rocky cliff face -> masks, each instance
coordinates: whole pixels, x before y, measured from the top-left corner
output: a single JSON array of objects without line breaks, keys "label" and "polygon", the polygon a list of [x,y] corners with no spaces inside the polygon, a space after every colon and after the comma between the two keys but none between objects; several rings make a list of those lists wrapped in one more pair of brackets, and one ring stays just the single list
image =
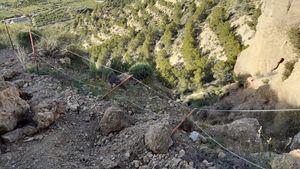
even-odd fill
[{"label": "rocky cliff face", "polygon": [[[289,29],[294,26],[299,26],[300,22],[300,1],[296,0],[262,0],[262,14],[258,21],[257,31],[253,39],[249,41],[249,47],[241,53],[235,66],[235,72],[238,74],[249,74],[254,77],[253,84],[253,88],[257,88],[264,83],[259,82],[266,78],[270,86],[278,96],[280,102],[287,103],[287,105],[300,106],[300,100],[297,98],[300,93],[299,83],[300,75],[300,64],[292,45],[289,41],[288,34]],[[293,70],[290,76],[285,80],[282,79],[285,68],[284,64],[292,60],[296,60],[295,68]],[[284,59],[284,61],[279,65],[278,69],[274,70],[279,62]]]}]

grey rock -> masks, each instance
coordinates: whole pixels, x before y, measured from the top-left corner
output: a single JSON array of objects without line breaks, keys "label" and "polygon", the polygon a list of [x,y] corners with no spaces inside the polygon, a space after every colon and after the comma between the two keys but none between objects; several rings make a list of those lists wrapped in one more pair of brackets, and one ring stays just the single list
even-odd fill
[{"label": "grey rock", "polygon": [[140,161],[136,160],[132,161],[132,163],[135,168],[139,168],[140,164]]},{"label": "grey rock", "polygon": [[260,125],[257,119],[253,118],[243,118],[245,119],[240,119],[233,122],[229,124],[221,125],[217,125],[209,127],[209,132],[213,134],[215,136],[226,136],[221,138],[223,139],[225,145],[230,148],[236,150],[241,151],[245,150],[251,153],[252,152],[256,152],[260,151],[261,139],[259,133],[258,135],[259,128],[260,130]]},{"label": "grey rock", "polygon": [[129,126],[129,123],[127,118],[125,115],[124,111],[119,108],[120,107],[114,106],[113,107],[109,107],[105,112],[100,122],[100,128],[102,132],[106,135],[107,135],[113,132],[119,131]]},{"label": "grey rock", "polygon": [[127,158],[130,158],[130,152],[127,152],[123,155]]},{"label": "grey rock", "polygon": [[109,159],[103,159],[101,163],[105,169],[112,169],[118,167],[118,163],[115,162]]},{"label": "grey rock", "polygon": [[289,153],[283,154],[275,157],[271,162],[271,167],[275,169],[296,169],[300,168],[300,150],[294,150]]},{"label": "grey rock", "polygon": [[78,110],[80,106],[78,103],[73,103],[75,104],[68,104],[69,111],[70,110],[74,112],[78,111]]},{"label": "grey rock", "polygon": [[2,140],[5,142],[12,143],[22,138],[23,138],[24,129],[20,128],[19,127],[18,129],[11,131],[1,136]]},{"label": "grey rock", "polygon": [[184,157],[185,153],[185,151],[184,150],[180,150],[178,157],[180,158]]},{"label": "grey rock", "polygon": [[179,166],[179,165],[182,160],[178,158],[173,158],[170,162],[170,166],[171,168],[175,168]]},{"label": "grey rock", "polygon": [[300,132],[296,135],[295,135],[293,139],[290,147],[292,150],[296,149],[300,149]]},{"label": "grey rock", "polygon": [[167,153],[169,148],[173,143],[171,136],[170,128],[169,125],[161,123],[157,123],[159,124],[152,125],[148,130],[145,135],[145,144],[148,149],[157,154],[160,154]]},{"label": "grey rock", "polygon": [[191,132],[189,136],[192,140],[193,141],[195,142],[199,140],[199,136],[200,134],[198,132],[194,131],[192,132]]},{"label": "grey rock", "polygon": [[148,164],[150,162],[150,158],[148,156],[144,156],[143,158],[143,162],[146,164]]},{"label": "grey rock", "polygon": [[218,153],[218,158],[220,159],[224,159],[226,156],[226,154],[222,151]]}]

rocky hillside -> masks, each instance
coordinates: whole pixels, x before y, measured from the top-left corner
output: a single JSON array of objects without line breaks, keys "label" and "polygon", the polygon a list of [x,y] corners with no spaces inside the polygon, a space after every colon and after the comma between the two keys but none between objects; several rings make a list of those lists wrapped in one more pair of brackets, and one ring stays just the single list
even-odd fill
[{"label": "rocky hillside", "polygon": [[179,1],[160,0],[146,1],[130,1],[122,0],[121,2],[117,1],[106,1],[98,5],[92,13],[87,13],[83,15],[78,15],[73,27],[73,32],[79,34],[83,34],[87,37],[83,45],[91,52],[91,58],[96,64],[98,68],[102,64],[110,66],[115,65],[116,59],[122,65],[114,68],[123,67],[123,71],[126,71],[126,66],[131,65],[137,62],[150,62],[156,69],[158,75],[163,83],[167,86],[175,89],[178,93],[183,94],[190,91],[197,91],[202,90],[211,83],[219,87],[234,81],[233,68],[237,57],[243,48],[248,45],[250,39],[254,36],[256,28],[257,20],[261,13],[260,11],[261,3],[257,0],[219,0],[187,1],[183,0]]},{"label": "rocky hillside", "polygon": [[[239,74],[250,74],[253,78],[251,83],[251,87],[258,88],[264,84],[263,81],[268,82],[273,91],[277,94],[280,101],[286,104],[286,107],[295,106],[299,106],[300,102],[297,96],[300,93],[299,88],[299,64],[298,60],[299,58],[299,43],[296,42],[300,39],[299,35],[300,13],[299,9],[300,7],[300,2],[295,0],[265,0],[261,6],[262,14],[258,21],[257,31],[253,39],[249,43],[249,48],[243,51],[239,57],[235,66],[235,72]],[[285,60],[277,67],[277,65],[281,60]],[[293,33],[293,29],[299,30]]]},{"label": "rocky hillside", "polygon": [[[96,169],[135,168],[144,169],[151,168],[214,169],[229,169],[235,167],[249,169],[253,166],[215,145],[209,137],[205,137],[198,128],[193,128],[191,124],[186,124],[171,135],[171,131],[180,121],[183,113],[189,110],[156,95],[149,90],[132,82],[127,83],[124,89],[120,89],[104,101],[94,96],[91,91],[87,94],[81,93],[82,89],[89,91],[85,85],[77,86],[72,86],[71,80],[64,74],[57,72],[41,62],[38,74],[24,72],[13,51],[1,50],[0,55],[1,75],[0,84],[0,168],[16,168],[20,169],[31,168],[91,168]],[[232,135],[226,140],[226,144],[235,145],[241,152],[245,145],[249,147],[249,139],[251,144],[255,145],[251,152],[256,152],[261,139],[256,135],[259,125],[256,119],[244,119],[227,125],[231,130]],[[268,166],[268,161],[261,160],[254,154],[247,154],[247,158],[261,165]],[[214,133],[226,133],[223,126],[211,126],[209,130]],[[239,131],[236,127],[245,132],[244,139],[236,141]],[[75,76],[73,70],[64,68],[60,68],[71,76]],[[60,66],[55,60],[47,58],[47,62],[51,62],[51,66]],[[244,124],[248,127],[241,128]],[[295,147],[299,146],[297,141]]]},{"label": "rocky hillside", "polygon": [[[273,109],[298,107],[300,103],[296,96],[299,92],[300,19],[300,1],[292,0],[119,0],[97,1],[93,9],[80,10],[67,33],[62,31],[42,29],[33,30],[38,56],[38,70],[31,53],[28,32],[18,32],[17,26],[12,31],[13,37],[18,44],[18,51],[4,49],[0,51],[0,167],[7,168],[102,168],[108,169],[121,168],[176,168],[201,169],[260,168],[289,169],[300,168],[300,114],[296,111],[269,111]],[[152,88],[131,79],[107,97],[102,98],[113,86],[128,77],[128,73],[141,80]],[[175,128],[185,113],[191,112],[192,106],[199,109],[177,129]],[[4,40],[1,48],[8,48]],[[111,68],[118,70],[113,73]],[[4,26],[1,32],[5,32]]]}]

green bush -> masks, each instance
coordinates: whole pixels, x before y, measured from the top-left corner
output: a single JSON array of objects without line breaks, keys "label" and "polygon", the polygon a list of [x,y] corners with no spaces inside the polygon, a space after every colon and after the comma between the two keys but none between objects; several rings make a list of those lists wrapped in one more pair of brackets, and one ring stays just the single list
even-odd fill
[{"label": "green bush", "polygon": [[223,85],[233,81],[233,73],[232,69],[233,70],[232,66],[227,63],[223,61],[218,61],[220,62],[216,63],[212,69],[213,75],[214,73],[214,77],[217,81],[218,79],[219,84]]},{"label": "green bush", "polygon": [[294,27],[290,28],[290,29],[288,33],[290,41],[296,50],[296,52],[299,52],[300,54],[300,28]]},{"label": "green bush", "polygon": [[160,80],[162,81],[165,86],[170,87],[175,87],[178,82],[178,80],[174,73],[174,69],[172,65],[170,63],[166,50],[162,50],[157,54],[156,59],[156,67],[158,72],[160,76]]},{"label": "green bush", "polygon": [[152,76],[154,72],[153,68],[152,67],[152,66],[147,63],[137,63],[135,64],[129,68],[129,73],[133,75],[136,78],[140,80],[143,80],[147,78]]},{"label": "green bush", "polygon": [[294,69],[294,67],[297,61],[295,60],[291,60],[293,61],[289,61],[285,63],[285,70],[284,70],[282,79],[283,81],[289,78],[289,77],[292,73]]},{"label": "green bush", "polygon": [[56,40],[52,39],[42,39],[36,46],[36,48],[39,54],[45,57],[56,57],[60,55],[61,55],[60,49],[58,45]]},{"label": "green bush", "polygon": [[[19,32],[16,36],[16,38],[18,45],[26,50],[26,51],[31,52],[32,52],[32,49],[31,45],[30,36],[28,32]],[[32,37],[35,44],[40,40],[39,35],[38,37],[39,33],[36,31],[32,31]]]},{"label": "green bush", "polygon": [[128,71],[128,70],[130,66],[128,63],[123,63],[121,58],[112,58],[110,62],[110,66],[112,69],[117,70],[121,72],[125,72]]},{"label": "green bush", "polygon": [[241,51],[242,50],[242,46],[233,32],[229,22],[225,21],[227,20],[226,15],[226,10],[223,8],[218,7],[213,9],[211,14],[210,17],[209,24],[212,30],[216,33],[221,44],[224,48],[224,51],[227,57],[227,63],[228,63],[233,66],[235,63],[238,55]]}]

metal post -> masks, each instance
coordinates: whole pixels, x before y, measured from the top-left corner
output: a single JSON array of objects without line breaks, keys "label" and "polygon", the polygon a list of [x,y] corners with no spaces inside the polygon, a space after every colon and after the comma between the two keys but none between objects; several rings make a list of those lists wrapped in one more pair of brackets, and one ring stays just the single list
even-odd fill
[{"label": "metal post", "polygon": [[172,130],[171,135],[173,135],[176,131],[184,122],[187,118],[191,116],[194,111],[195,113],[196,108],[194,109],[188,113],[176,127]]},{"label": "metal post", "polygon": [[39,69],[39,68],[37,60],[37,56],[35,51],[34,42],[31,30],[29,30],[29,34],[32,48],[32,53],[34,57],[34,61],[36,66],[37,72]]},{"label": "metal post", "polygon": [[4,22],[8,36],[11,44],[12,49],[15,50],[11,37],[8,27],[6,21],[4,21]]}]

